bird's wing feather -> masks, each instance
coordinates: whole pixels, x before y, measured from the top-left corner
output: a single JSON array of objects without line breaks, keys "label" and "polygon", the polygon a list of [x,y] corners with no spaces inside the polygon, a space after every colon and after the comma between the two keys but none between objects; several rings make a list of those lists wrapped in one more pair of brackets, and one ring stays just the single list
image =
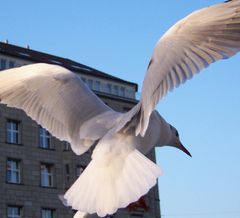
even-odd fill
[{"label": "bird's wing feather", "polygon": [[160,99],[167,94],[167,92],[185,82],[186,80],[191,78],[201,70],[218,60],[228,58],[237,53],[240,49],[240,0],[236,0],[215,5],[195,12],[181,20],[166,32],[157,44],[153,53],[143,84],[141,100],[141,115],[136,132],[137,136],[139,133],[143,136],[146,131],[151,113]]},{"label": "bird's wing feather", "polygon": [[[100,124],[104,127],[105,124],[100,122],[98,128],[91,128],[91,133],[85,131],[84,125],[97,116],[101,122],[100,114],[111,113],[115,113],[106,105],[85,85],[77,75],[62,67],[54,65],[44,64],[34,64],[0,72],[0,96],[1,102],[8,105],[8,106],[23,109],[32,119],[36,121],[45,128],[53,135],[61,140],[65,140],[70,142],[74,151],[79,154],[86,149],[97,139],[105,133],[99,132],[99,129],[102,131],[105,129],[99,127]],[[80,129],[83,129],[84,136],[81,136]]]}]

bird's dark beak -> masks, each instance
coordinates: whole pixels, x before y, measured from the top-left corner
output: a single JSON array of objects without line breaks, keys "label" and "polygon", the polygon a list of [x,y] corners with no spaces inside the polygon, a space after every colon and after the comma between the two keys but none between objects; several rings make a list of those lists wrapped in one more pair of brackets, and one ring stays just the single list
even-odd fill
[{"label": "bird's dark beak", "polygon": [[188,155],[188,156],[192,157],[191,153],[180,143],[178,143],[176,147],[177,148],[179,149]]}]

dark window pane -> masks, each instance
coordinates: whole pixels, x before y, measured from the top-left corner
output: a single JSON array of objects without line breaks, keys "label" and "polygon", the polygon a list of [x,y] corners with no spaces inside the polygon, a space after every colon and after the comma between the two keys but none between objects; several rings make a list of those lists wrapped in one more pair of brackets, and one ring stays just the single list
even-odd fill
[{"label": "dark window pane", "polygon": [[50,140],[50,136],[51,137],[49,132],[45,129],[41,127],[39,127],[39,147],[48,149],[51,148]]},{"label": "dark window pane", "polygon": [[18,137],[17,133],[13,133],[12,136],[12,143],[16,143],[17,145],[18,142],[17,137]]},{"label": "dark window pane", "polygon": [[7,182],[12,183],[20,183],[20,162],[21,161],[8,159],[7,164],[7,174],[6,176]]},{"label": "dark window pane", "polygon": [[9,61],[9,68],[11,68],[15,67],[15,62],[13,61]]},{"label": "dark window pane", "polygon": [[19,125],[18,121],[8,120],[7,123],[7,142],[10,143],[19,144]]},{"label": "dark window pane", "polygon": [[21,207],[13,206],[8,206],[7,211],[7,218],[21,218]]},{"label": "dark window pane", "polygon": [[41,185],[45,187],[53,187],[53,166],[49,164],[42,164],[41,167]]},{"label": "dark window pane", "polygon": [[42,209],[42,213],[41,218],[53,218],[53,210],[51,209]]},{"label": "dark window pane", "polygon": [[0,68],[2,69],[6,69],[6,59],[1,59],[0,64]]}]

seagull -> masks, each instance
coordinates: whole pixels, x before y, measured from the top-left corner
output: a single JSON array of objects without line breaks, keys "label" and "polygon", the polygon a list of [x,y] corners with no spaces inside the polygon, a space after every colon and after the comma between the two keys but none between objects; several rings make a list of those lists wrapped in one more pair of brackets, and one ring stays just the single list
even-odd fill
[{"label": "seagull", "polygon": [[166,32],[157,43],[147,68],[142,88],[142,94],[140,100],[130,111],[123,113],[115,111],[106,105],[92,92],[76,74],[60,66],[41,63],[24,66],[7,70],[0,72],[0,101],[10,107],[22,109],[34,120],[49,131],[52,135],[71,144],[71,148],[77,155],[81,155],[94,145],[90,163],[81,175],[62,197],[63,203],[78,211],[74,218],[91,217],[87,214],[96,214],[101,217],[115,213],[117,209],[125,207],[147,193],[156,183],[157,179],[162,173],[161,169],[145,156],[154,146],[171,146],[179,149],[191,156],[188,150],[182,145],[177,129],[167,122],[155,109],[156,105],[167,93],[185,82],[202,70],[218,60],[230,58],[240,50],[240,0],[230,0],[196,11],[179,21]]}]

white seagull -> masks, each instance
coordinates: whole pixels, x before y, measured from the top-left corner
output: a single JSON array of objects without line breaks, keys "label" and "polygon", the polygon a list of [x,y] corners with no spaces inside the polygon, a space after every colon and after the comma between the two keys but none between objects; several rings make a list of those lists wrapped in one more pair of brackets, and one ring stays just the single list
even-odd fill
[{"label": "white seagull", "polygon": [[135,201],[148,192],[150,188],[156,184],[157,177],[162,174],[160,168],[154,163],[144,156],[152,147],[168,145],[178,148],[190,155],[181,143],[177,130],[164,120],[154,108],[160,99],[169,91],[183,83],[215,61],[231,57],[240,50],[240,0],[231,0],[195,12],[181,20],[168,30],[158,42],[154,51],[144,79],[141,98],[138,104],[126,113],[120,113],[113,110],[103,103],[81,80],[77,75],[60,66],[45,64],[34,64],[0,72],[0,101],[8,106],[22,109],[34,120],[44,127],[53,135],[62,140],[70,142],[72,149],[77,155],[81,155],[89,149],[92,145],[96,145],[92,155],[92,160],[83,173],[63,196],[64,203],[79,211],[74,217],[84,217],[87,213],[91,214],[96,213],[101,217],[116,212],[118,208],[122,208]]}]

